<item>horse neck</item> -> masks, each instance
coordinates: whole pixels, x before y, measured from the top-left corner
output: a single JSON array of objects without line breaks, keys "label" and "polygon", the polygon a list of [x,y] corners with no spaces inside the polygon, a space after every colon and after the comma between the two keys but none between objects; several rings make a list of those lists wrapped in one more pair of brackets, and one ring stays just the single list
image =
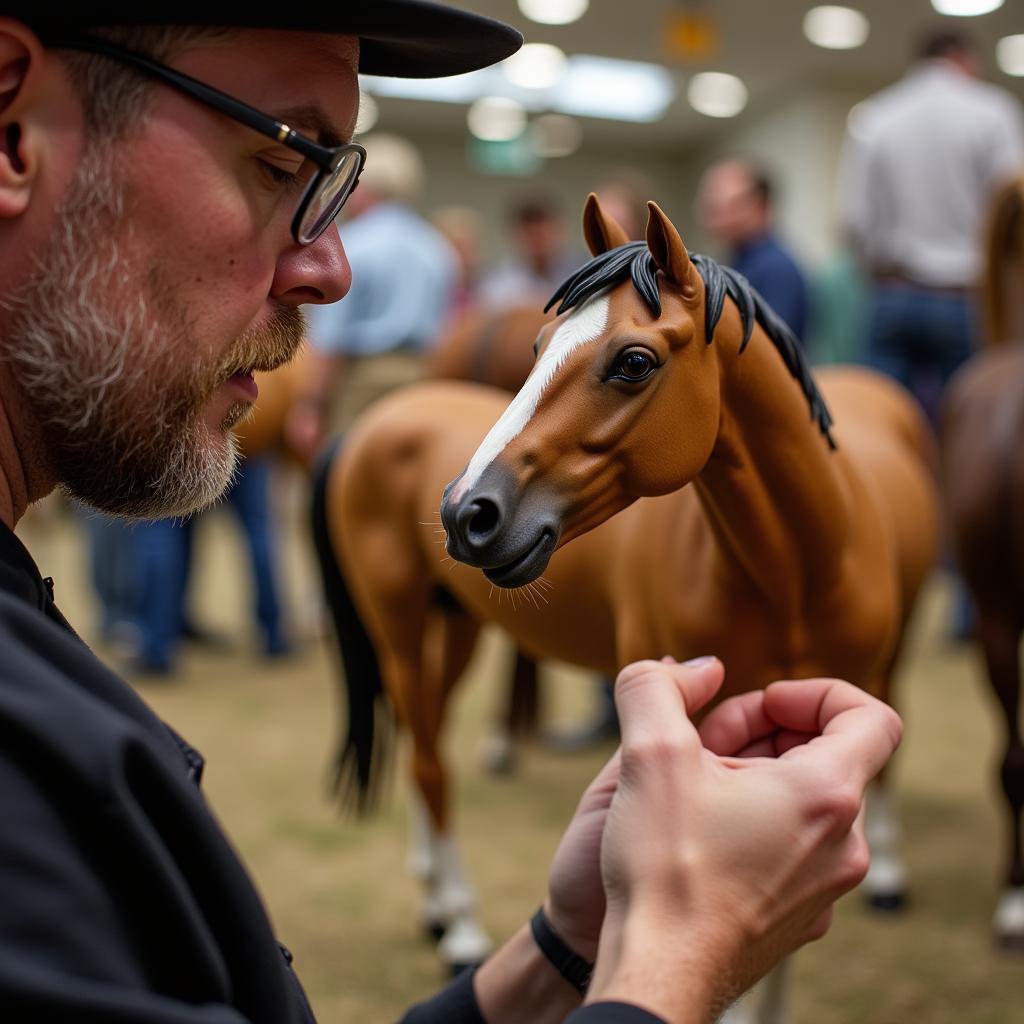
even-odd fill
[{"label": "horse neck", "polygon": [[739,353],[740,328],[737,310],[727,307],[713,343],[720,366],[721,386],[720,430],[711,457],[695,483],[728,570],[749,580],[776,607],[796,613],[833,581],[840,567],[849,514],[837,458],[810,417],[809,404],[773,344],[758,325],[744,353]]}]

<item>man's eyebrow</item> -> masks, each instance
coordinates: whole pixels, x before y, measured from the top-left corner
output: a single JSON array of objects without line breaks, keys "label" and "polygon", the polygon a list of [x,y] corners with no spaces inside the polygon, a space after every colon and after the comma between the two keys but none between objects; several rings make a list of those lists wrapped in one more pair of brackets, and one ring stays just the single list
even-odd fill
[{"label": "man's eyebrow", "polygon": [[319,105],[309,104],[276,110],[272,116],[303,134],[311,135],[322,145],[328,147],[337,147],[345,141],[343,135]]}]

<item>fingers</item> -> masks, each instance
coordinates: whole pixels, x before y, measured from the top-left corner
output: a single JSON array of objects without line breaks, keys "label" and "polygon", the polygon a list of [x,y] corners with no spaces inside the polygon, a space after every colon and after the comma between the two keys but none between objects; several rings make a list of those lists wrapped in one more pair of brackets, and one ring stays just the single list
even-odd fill
[{"label": "fingers", "polygon": [[711,711],[699,728],[700,737],[705,747],[719,756],[748,758],[757,757],[777,757],[794,747],[806,742],[818,734],[784,728],[768,714],[765,704],[765,691],[752,691],[727,700]]},{"label": "fingers", "polygon": [[623,747],[629,748],[638,744],[666,739],[677,743],[685,737],[697,737],[689,718],[707,704],[720,687],[724,676],[724,669],[716,658],[706,658],[680,664],[651,660],[636,662],[627,666],[618,675],[615,690],[616,707],[619,713]]},{"label": "fingers", "polygon": [[617,749],[613,755],[585,790],[579,802],[577,809],[577,814],[587,814],[594,811],[606,809],[610,804],[618,783],[621,764],[621,749]]},{"label": "fingers", "polygon": [[898,716],[886,705],[848,683],[830,679],[812,679],[793,682],[774,683],[764,691],[764,712],[782,728],[793,733],[818,734],[826,743],[815,741],[789,749],[786,756],[813,759],[828,758],[830,763],[863,786],[883,768],[898,746],[902,735],[902,725]]},{"label": "fingers", "polygon": [[[752,691],[727,700],[710,712],[699,728],[699,732],[702,742],[707,749],[721,756],[773,756],[775,752],[770,742],[770,738],[777,728],[777,724],[768,717],[764,709],[764,691]],[[746,752],[756,743],[758,751],[755,755]]]}]

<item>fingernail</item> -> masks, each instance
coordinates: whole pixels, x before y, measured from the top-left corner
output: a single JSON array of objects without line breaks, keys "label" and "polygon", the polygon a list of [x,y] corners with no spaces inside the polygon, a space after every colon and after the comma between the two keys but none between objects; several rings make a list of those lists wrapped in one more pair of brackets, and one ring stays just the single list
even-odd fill
[{"label": "fingernail", "polygon": [[665,655],[660,659],[661,663],[666,664],[678,664],[677,659],[670,655]]},{"label": "fingernail", "polygon": [[703,667],[715,661],[716,660],[714,656],[703,656],[691,659],[690,659],[682,663],[683,667],[692,668],[696,668]]}]

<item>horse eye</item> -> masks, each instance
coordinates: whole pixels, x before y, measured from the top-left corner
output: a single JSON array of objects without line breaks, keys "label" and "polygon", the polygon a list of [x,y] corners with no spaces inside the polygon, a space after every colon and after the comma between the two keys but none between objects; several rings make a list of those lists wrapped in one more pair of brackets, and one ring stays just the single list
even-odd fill
[{"label": "horse eye", "polygon": [[638,350],[632,350],[627,352],[618,359],[615,365],[612,376],[631,381],[639,381],[645,379],[654,369],[656,364],[650,356]]}]

